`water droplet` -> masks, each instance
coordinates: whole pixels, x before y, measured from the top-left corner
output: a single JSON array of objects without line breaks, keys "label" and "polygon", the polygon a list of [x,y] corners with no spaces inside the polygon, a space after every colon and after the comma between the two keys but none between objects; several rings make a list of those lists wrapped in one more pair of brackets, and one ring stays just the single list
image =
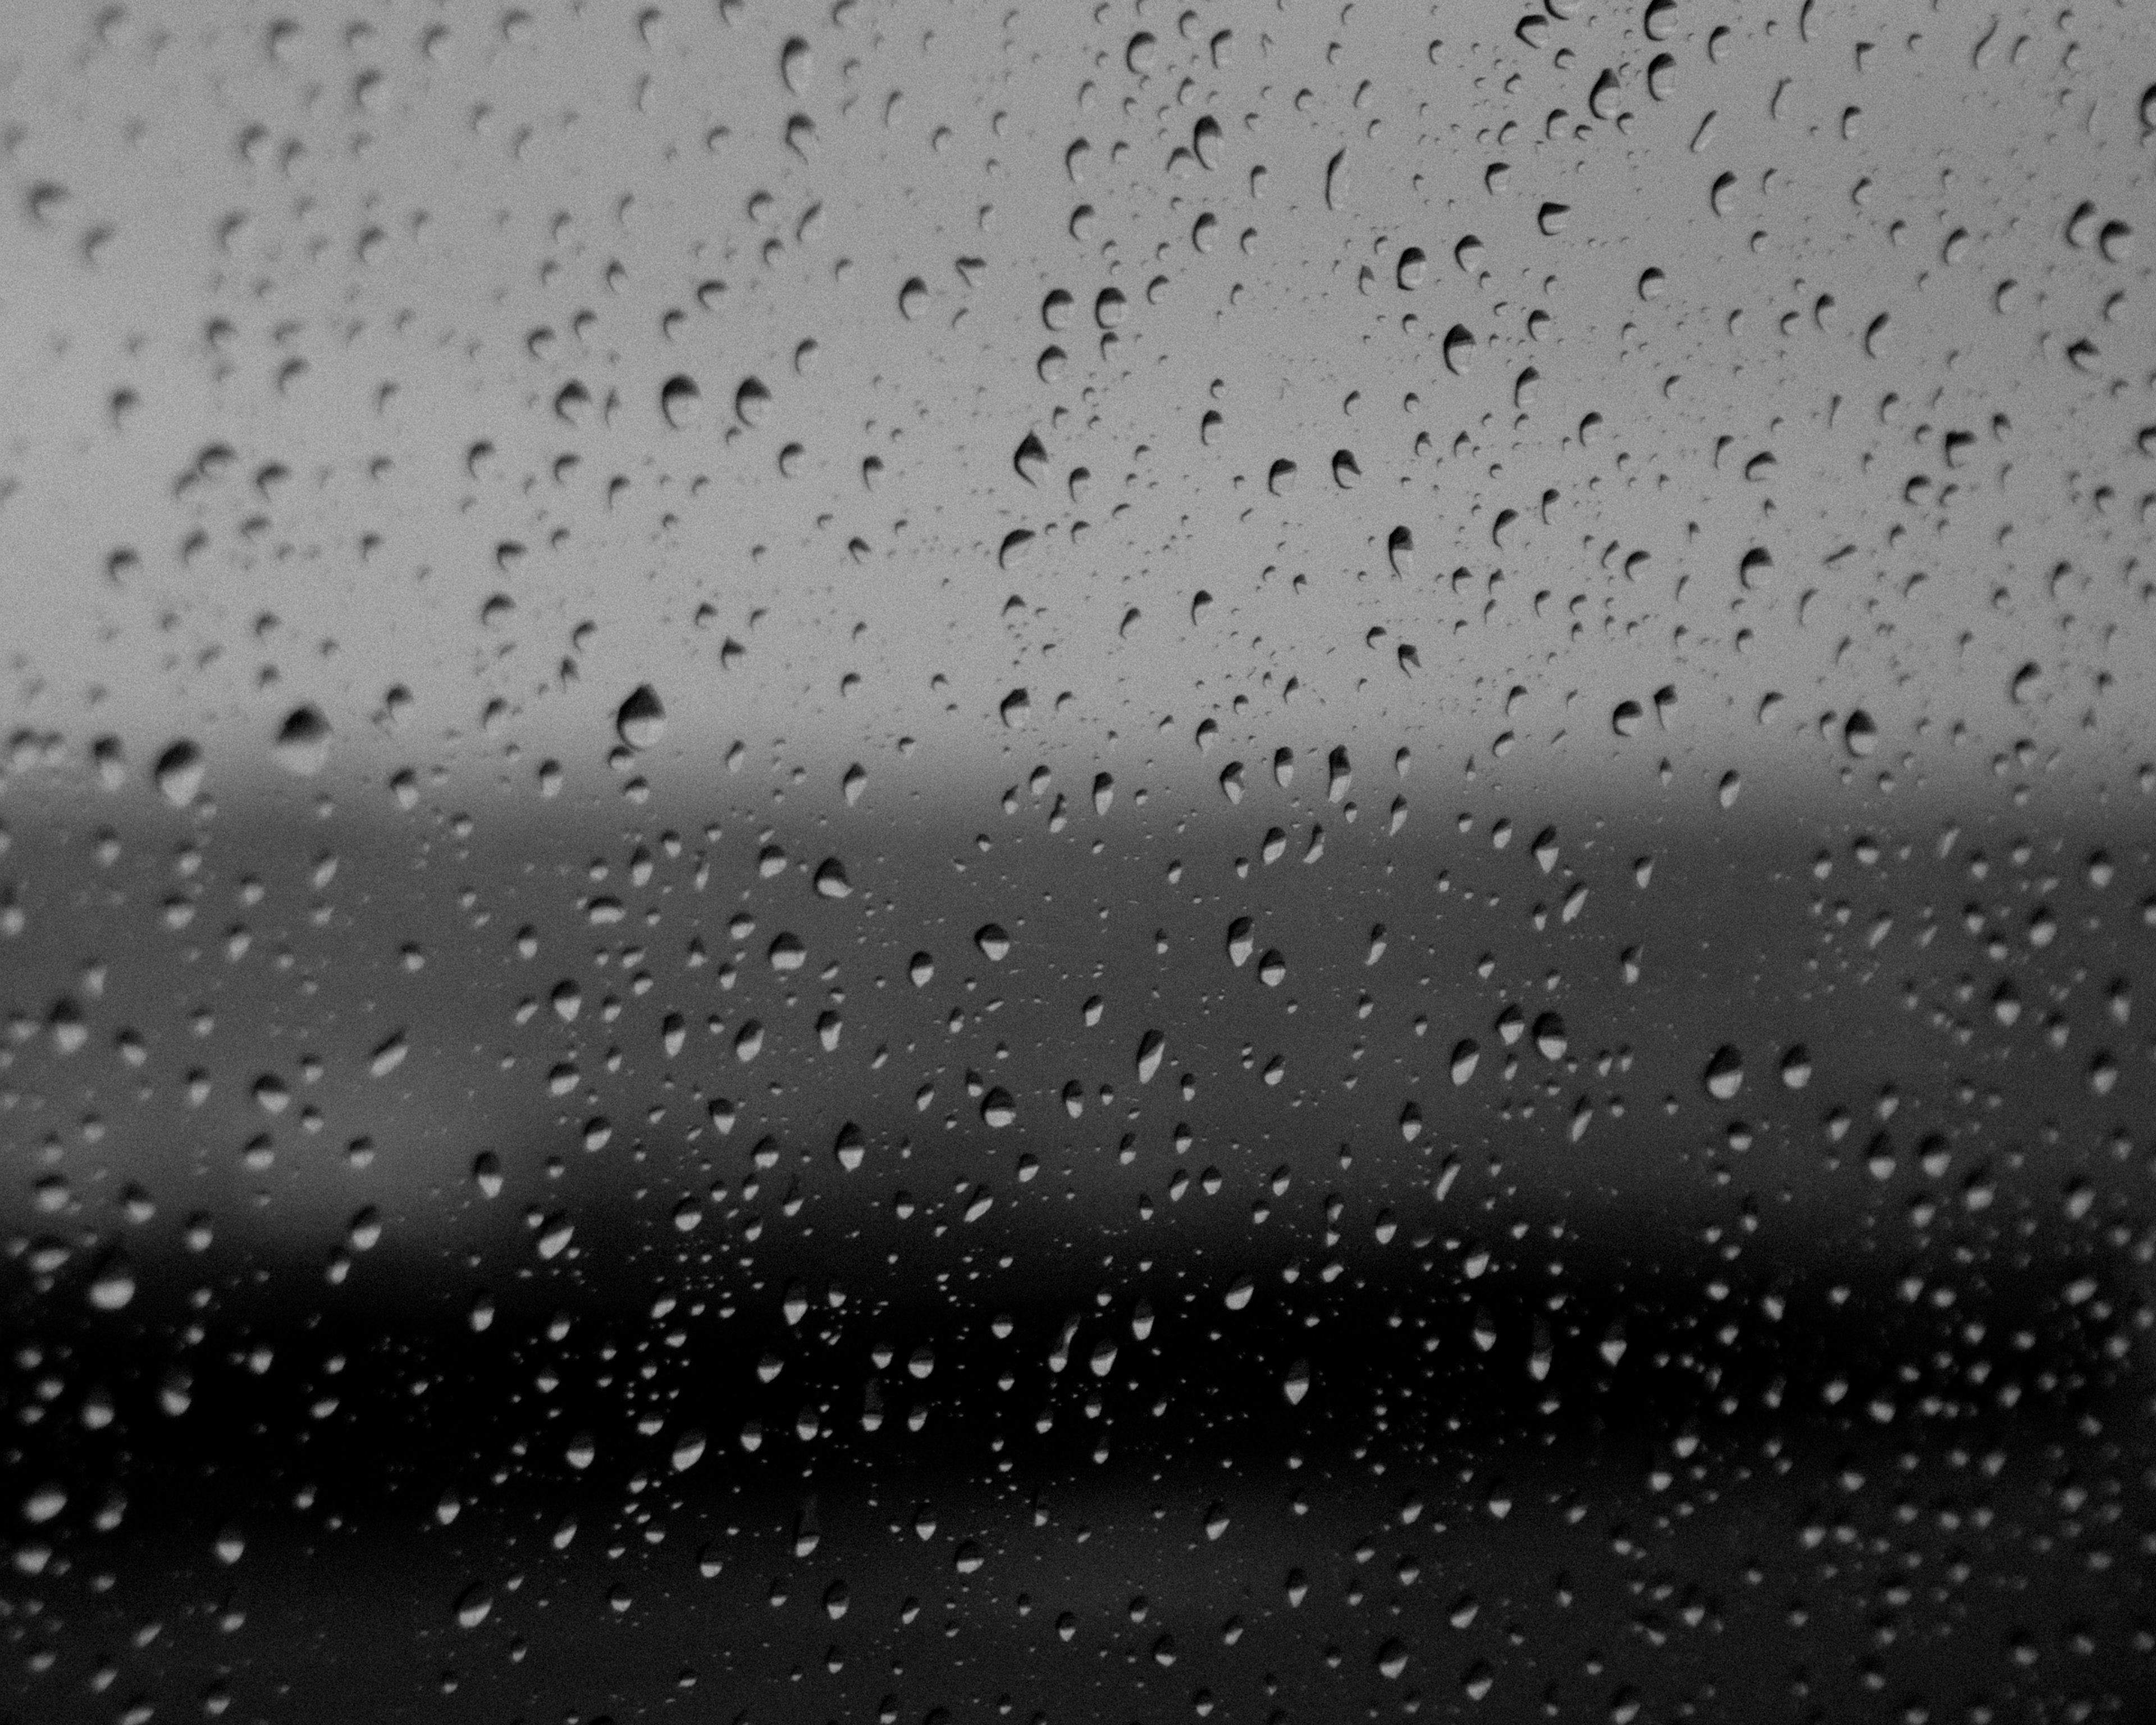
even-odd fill
[{"label": "water droplet", "polygon": [[1226,939],[1226,950],[1232,964],[1239,968],[1250,958],[1254,950],[1253,925],[1251,918],[1245,916],[1234,919],[1229,926]]},{"label": "water droplet", "polygon": [[780,51],[780,67],[783,80],[790,93],[798,95],[805,92],[813,77],[814,69],[812,52],[808,43],[799,37],[788,38]]},{"label": "water droplet", "polygon": [[132,1266],[124,1256],[115,1251],[102,1260],[93,1274],[88,1290],[89,1301],[95,1309],[103,1312],[118,1312],[131,1303],[135,1295],[136,1286]]},{"label": "water droplet", "polygon": [[64,1509],[68,1500],[65,1490],[57,1483],[48,1483],[32,1490],[23,1501],[22,1512],[24,1520],[34,1525],[47,1522],[57,1517]]},{"label": "water droplet", "polygon": [[1548,1060],[1554,1061],[1563,1058],[1568,1048],[1568,1040],[1563,1019],[1555,1012],[1545,1012],[1538,1016],[1534,1024],[1532,1034],[1537,1051]]},{"label": "water droplet", "polygon": [[675,431],[686,430],[699,422],[702,413],[701,392],[693,379],[685,374],[676,374],[666,379],[660,390],[661,412],[668,425]]},{"label": "water droplet", "polygon": [[1742,1055],[1733,1045],[1722,1045],[1712,1055],[1703,1071],[1702,1081],[1710,1096],[1717,1101],[1725,1102],[1733,1100],[1742,1087],[1743,1076]]},{"label": "water droplet", "polygon": [[649,684],[639,685],[621,704],[616,713],[615,728],[622,742],[633,750],[642,751],[654,747],[664,736],[666,721],[665,707]]},{"label": "water droplet", "polygon": [[273,747],[273,757],[279,766],[296,776],[311,776],[319,772],[327,760],[332,730],[327,719],[312,704],[304,704],[292,710],[283,721]]},{"label": "water droplet", "polygon": [[153,767],[153,780],[162,794],[175,807],[189,807],[198,794],[205,771],[205,763],[201,750],[192,741],[182,740],[171,744],[158,757]]},{"label": "water droplet", "polygon": [[1139,1083],[1147,1083],[1158,1073],[1164,1057],[1165,1037],[1160,1030],[1149,1029],[1142,1036],[1136,1055],[1136,1070]]}]

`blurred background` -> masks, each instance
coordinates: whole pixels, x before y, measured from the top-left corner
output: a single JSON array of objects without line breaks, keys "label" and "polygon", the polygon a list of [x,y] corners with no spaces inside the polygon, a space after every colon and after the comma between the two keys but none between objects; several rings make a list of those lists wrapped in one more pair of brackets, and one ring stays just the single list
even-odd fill
[{"label": "blurred background", "polygon": [[2134,248],[2156,127],[2148,23],[2128,11],[1955,16],[1842,4],[1416,8],[418,6],[326,16],[250,6],[26,8],[0,57],[13,238],[0,277],[7,756],[0,787],[6,1676],[7,1718],[898,1719],[2138,1719],[2156,1691],[2156,1308],[2144,970],[2155,933],[2148,266]]}]

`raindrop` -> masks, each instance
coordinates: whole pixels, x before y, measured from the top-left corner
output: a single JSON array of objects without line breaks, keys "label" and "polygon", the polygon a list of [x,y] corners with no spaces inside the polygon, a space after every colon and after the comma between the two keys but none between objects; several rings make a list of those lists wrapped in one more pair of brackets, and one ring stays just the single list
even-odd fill
[{"label": "raindrop", "polygon": [[781,50],[780,66],[783,80],[788,90],[797,96],[804,93],[813,77],[813,57],[808,44],[798,36],[787,39]]},{"label": "raindrop", "polygon": [[105,1257],[94,1273],[87,1291],[90,1305],[99,1312],[120,1312],[132,1301],[136,1286],[132,1267],[123,1256],[116,1252]]},{"label": "raindrop", "polygon": [[1163,1033],[1157,1029],[1147,1029],[1142,1037],[1136,1055],[1136,1068],[1138,1081],[1142,1084],[1148,1082],[1157,1074],[1163,1060],[1165,1040]]},{"label": "raindrop", "polygon": [[311,776],[319,772],[327,759],[332,727],[319,709],[309,703],[294,708],[283,721],[273,746],[273,756],[278,765],[296,776]]},{"label": "raindrop", "polygon": [[1239,968],[1250,957],[1255,947],[1252,921],[1249,916],[1235,918],[1229,926],[1226,938],[1226,950],[1232,964]]},{"label": "raindrop", "polygon": [[1712,1055],[1703,1071],[1702,1081],[1709,1096],[1717,1101],[1725,1102],[1733,1100],[1742,1087],[1743,1074],[1742,1055],[1733,1045],[1722,1045]]},{"label": "raindrop", "polygon": [[642,751],[654,747],[663,737],[666,721],[665,711],[657,694],[649,684],[639,685],[621,704],[616,713],[615,727],[621,742],[633,750]]},{"label": "raindrop", "polygon": [[683,374],[675,374],[666,380],[660,390],[660,404],[663,416],[670,427],[676,431],[687,429],[701,419],[702,401],[700,388],[691,378]]},{"label": "raindrop", "polygon": [[188,807],[198,794],[206,768],[201,750],[192,742],[184,740],[172,743],[159,756],[153,767],[153,780],[161,793],[175,807]]},{"label": "raindrop", "polygon": [[1554,1061],[1563,1058],[1567,1050],[1568,1040],[1563,1019],[1555,1012],[1543,1012],[1535,1020],[1532,1034],[1537,1050],[1545,1060]]}]

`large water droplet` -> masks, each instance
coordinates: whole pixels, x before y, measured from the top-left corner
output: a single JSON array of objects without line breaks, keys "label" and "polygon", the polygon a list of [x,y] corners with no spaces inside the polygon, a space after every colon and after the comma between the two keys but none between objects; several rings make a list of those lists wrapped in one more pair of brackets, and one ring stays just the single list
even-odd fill
[{"label": "large water droplet", "polygon": [[655,747],[664,736],[666,721],[665,708],[657,694],[649,684],[639,685],[622,703],[616,714],[616,731],[622,742],[633,750],[643,751]]},{"label": "large water droplet", "polygon": [[677,374],[668,378],[660,389],[660,403],[662,413],[669,426],[676,430],[686,430],[701,418],[702,400],[700,388],[694,380],[684,374]]},{"label": "large water droplet", "polygon": [[175,807],[187,807],[192,803],[199,792],[205,770],[205,762],[200,748],[191,741],[182,740],[171,744],[158,757],[153,767],[153,779],[162,794]]},{"label": "large water droplet", "polygon": [[1142,1084],[1148,1082],[1158,1072],[1163,1060],[1165,1040],[1163,1033],[1157,1029],[1148,1029],[1142,1035],[1136,1055],[1136,1069],[1138,1080]]},{"label": "large water droplet", "polygon": [[1718,1101],[1725,1102],[1733,1100],[1742,1088],[1743,1076],[1742,1055],[1733,1045],[1723,1045],[1714,1052],[1704,1069],[1702,1081],[1710,1096]]},{"label": "large water droplet", "polygon": [[284,720],[273,747],[273,758],[283,769],[297,776],[311,776],[319,772],[326,762],[331,736],[331,724],[317,708],[308,703],[294,708]]},{"label": "large water droplet", "polygon": [[804,93],[812,79],[814,71],[813,56],[808,44],[798,36],[788,39],[781,50],[780,63],[783,80],[789,92],[798,95]]}]

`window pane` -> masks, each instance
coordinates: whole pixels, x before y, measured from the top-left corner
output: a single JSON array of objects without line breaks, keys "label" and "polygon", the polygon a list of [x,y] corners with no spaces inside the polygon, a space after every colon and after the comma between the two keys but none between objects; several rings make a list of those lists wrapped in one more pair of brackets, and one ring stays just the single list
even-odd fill
[{"label": "window pane", "polygon": [[10,222],[0,299],[8,750],[0,781],[1,1105],[8,1717],[942,1720],[2124,1718],[2156,1683],[2150,1044],[2135,1001],[2156,922],[2152,345],[2145,250],[2156,28],[2145,12],[1798,3],[1265,6],[366,3],[345,11],[167,3],[20,8],[0,57]]}]

